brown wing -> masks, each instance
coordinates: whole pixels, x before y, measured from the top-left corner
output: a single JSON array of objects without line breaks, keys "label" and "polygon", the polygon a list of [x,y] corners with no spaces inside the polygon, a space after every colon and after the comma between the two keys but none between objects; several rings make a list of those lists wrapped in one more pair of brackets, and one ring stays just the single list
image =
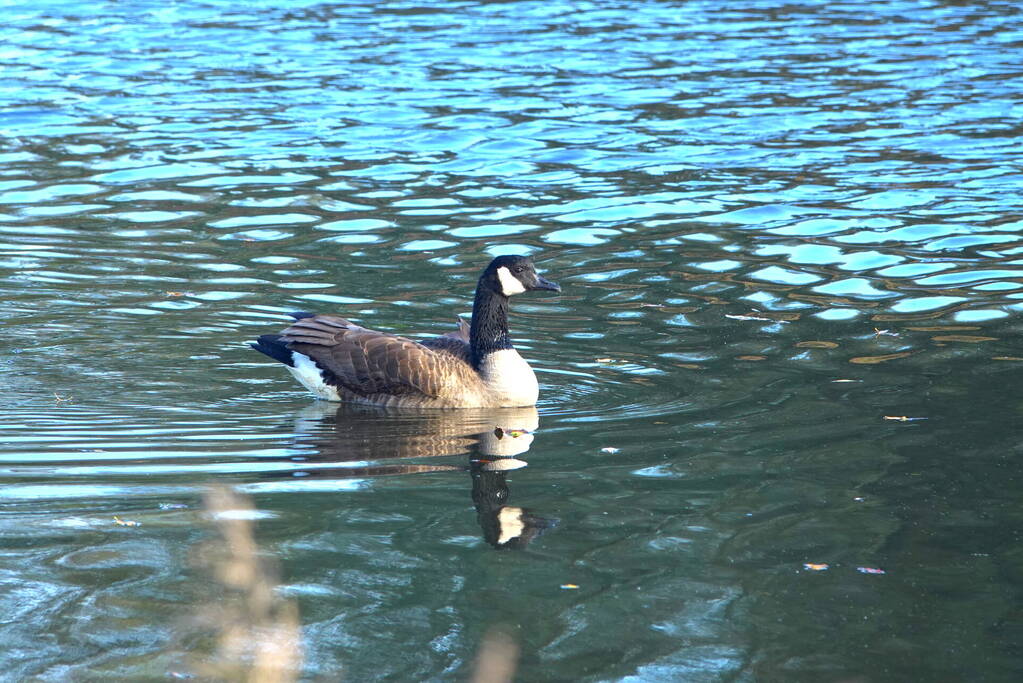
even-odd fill
[{"label": "brown wing", "polygon": [[281,339],[293,350],[308,356],[341,386],[357,394],[365,396],[380,394],[396,396],[419,393],[436,399],[448,383],[473,369],[457,355],[445,349],[436,351],[406,338],[363,328],[339,316],[317,315],[300,319],[282,333]]}]

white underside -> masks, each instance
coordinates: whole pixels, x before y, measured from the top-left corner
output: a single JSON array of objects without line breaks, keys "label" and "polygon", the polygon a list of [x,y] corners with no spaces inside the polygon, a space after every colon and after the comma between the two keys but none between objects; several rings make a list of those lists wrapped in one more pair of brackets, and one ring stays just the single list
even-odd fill
[{"label": "white underside", "polygon": [[342,400],[336,388],[327,384],[323,380],[321,371],[309,357],[298,352],[292,351],[293,368],[288,365],[288,369],[297,380],[319,398],[330,401],[338,401]]},{"label": "white underside", "polygon": [[506,349],[489,353],[484,357],[480,367],[480,375],[490,391],[499,398],[500,404],[504,406],[534,406],[538,397],[538,382],[532,369],[515,349]]}]

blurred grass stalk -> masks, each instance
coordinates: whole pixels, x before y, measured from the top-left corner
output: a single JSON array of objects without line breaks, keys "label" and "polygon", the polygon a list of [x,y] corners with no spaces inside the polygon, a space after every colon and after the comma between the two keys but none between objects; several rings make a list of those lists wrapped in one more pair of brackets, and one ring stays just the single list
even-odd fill
[{"label": "blurred grass stalk", "polygon": [[220,532],[222,542],[204,547],[200,561],[226,588],[226,597],[220,603],[201,608],[198,621],[200,629],[212,637],[212,653],[194,661],[194,673],[203,679],[221,681],[244,681],[252,683],[283,683],[297,680],[301,673],[303,656],[299,616],[296,604],[277,595],[277,572],[274,564],[260,555],[253,531],[254,508],[249,498],[224,487],[209,489],[205,496],[205,506]]},{"label": "blurred grass stalk", "polygon": [[519,654],[519,648],[514,639],[506,632],[499,627],[489,629],[480,646],[472,679],[472,683],[509,683],[513,681]]},{"label": "blurred grass stalk", "polygon": [[[196,617],[196,630],[210,638],[210,653],[205,655],[193,654],[193,671],[196,677],[205,680],[256,683],[285,683],[298,680],[302,672],[303,654],[298,606],[276,594],[277,572],[274,563],[260,555],[253,530],[254,508],[249,498],[224,487],[210,488],[205,495],[205,507],[221,534],[220,542],[211,542],[200,550],[199,563],[216,577],[226,590],[224,599],[200,608]],[[513,680],[519,654],[518,644],[505,630],[496,626],[487,632],[480,647],[471,679],[472,683],[509,683]]]}]

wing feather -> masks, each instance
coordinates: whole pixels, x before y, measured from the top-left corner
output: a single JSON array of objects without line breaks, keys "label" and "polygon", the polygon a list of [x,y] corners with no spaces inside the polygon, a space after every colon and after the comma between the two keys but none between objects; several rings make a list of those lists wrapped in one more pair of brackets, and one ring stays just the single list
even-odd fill
[{"label": "wing feather", "polygon": [[361,327],[339,316],[317,315],[299,319],[282,333],[281,340],[288,344],[288,348],[308,356],[339,386],[361,396],[382,395],[400,396],[418,393],[431,398],[439,398],[445,387],[454,378],[455,382],[472,382],[477,375],[468,362],[467,334],[468,326],[462,321],[458,332],[421,344],[406,338]]}]

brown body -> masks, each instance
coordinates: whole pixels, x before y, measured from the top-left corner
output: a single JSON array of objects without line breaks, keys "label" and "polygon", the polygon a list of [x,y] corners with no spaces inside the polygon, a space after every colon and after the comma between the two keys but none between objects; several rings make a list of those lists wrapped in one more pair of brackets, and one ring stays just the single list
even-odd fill
[{"label": "brown body", "polygon": [[458,331],[420,343],[406,338],[361,327],[339,316],[317,315],[299,320],[281,334],[281,339],[292,351],[310,359],[320,372],[314,373],[300,361],[291,369],[296,378],[321,398],[391,407],[462,408],[473,407],[515,407],[535,404],[538,392],[535,375],[513,348],[492,354],[493,362],[485,362],[479,371],[471,364],[468,326],[460,319]]}]

